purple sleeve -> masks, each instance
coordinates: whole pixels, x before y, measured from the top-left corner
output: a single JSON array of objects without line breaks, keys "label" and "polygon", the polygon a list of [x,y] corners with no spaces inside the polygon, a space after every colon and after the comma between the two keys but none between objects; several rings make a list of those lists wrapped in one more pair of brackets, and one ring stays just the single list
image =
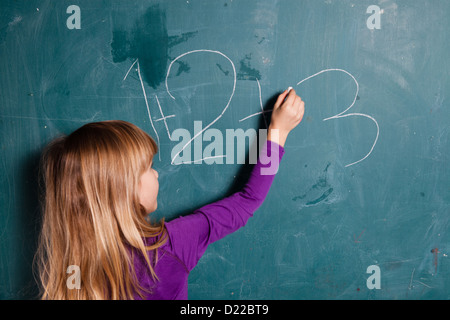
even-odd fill
[{"label": "purple sleeve", "polygon": [[244,226],[252,215],[262,204],[268,193],[278,168],[279,164],[284,153],[284,148],[277,144],[271,141],[267,141],[260,153],[260,157],[252,170],[249,180],[242,190],[228,197],[195,210],[193,214],[183,217],[178,218],[166,224],[170,240],[170,246],[173,252],[185,265],[188,270],[192,270],[205,251],[209,244],[220,239]]}]

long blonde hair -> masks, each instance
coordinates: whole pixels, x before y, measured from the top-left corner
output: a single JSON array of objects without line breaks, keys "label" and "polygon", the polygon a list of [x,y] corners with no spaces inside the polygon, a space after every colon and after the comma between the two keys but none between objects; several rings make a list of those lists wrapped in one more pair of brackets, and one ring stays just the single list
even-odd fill
[{"label": "long blonde hair", "polygon": [[[41,284],[42,299],[133,299],[134,293],[143,296],[144,290],[138,283],[133,265],[134,253],[138,252],[144,256],[151,274],[157,280],[154,268],[157,258],[157,249],[167,240],[163,220],[158,225],[151,225],[146,219],[145,211],[139,202],[138,189],[141,175],[147,170],[157,150],[154,140],[143,131],[131,123],[117,120],[86,124],[68,136],[56,139],[44,151],[42,159],[42,175],[44,184],[42,228],[35,260]],[[80,269],[81,289],[67,287],[68,267],[73,265]],[[146,245],[143,238],[156,237],[152,245]],[[148,250],[154,250],[154,258],[149,259]]]}]

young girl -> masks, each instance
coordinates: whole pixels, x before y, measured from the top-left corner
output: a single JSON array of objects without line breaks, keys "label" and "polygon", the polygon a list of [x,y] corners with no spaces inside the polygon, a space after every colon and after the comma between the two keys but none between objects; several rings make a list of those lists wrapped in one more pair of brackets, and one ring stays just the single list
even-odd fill
[{"label": "young girl", "polygon": [[[261,158],[276,155],[280,161],[284,153],[284,144],[290,131],[301,122],[304,112],[304,103],[293,90],[283,92],[278,98],[274,106],[266,144],[246,186],[239,192],[217,202],[205,206],[188,215],[169,222],[152,225],[146,220],[146,216],[157,209],[158,173],[151,168],[153,156],[158,152],[154,140],[136,126],[123,121],[109,121],[86,124],[68,136],[57,139],[48,146],[42,157],[44,185],[42,232],[36,257],[42,291],[42,299],[187,299],[188,273],[194,268],[209,244],[235,231],[244,225],[265,199],[275,175],[260,174],[268,162]],[[72,274],[79,282],[79,286],[68,285]]]}]

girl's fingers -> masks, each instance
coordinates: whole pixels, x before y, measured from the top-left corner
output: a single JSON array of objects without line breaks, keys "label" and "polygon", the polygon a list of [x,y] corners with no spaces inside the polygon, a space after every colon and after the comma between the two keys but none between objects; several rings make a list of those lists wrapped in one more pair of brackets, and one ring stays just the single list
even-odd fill
[{"label": "girl's fingers", "polygon": [[276,109],[281,106],[281,105],[284,101],[289,92],[287,91],[289,90],[285,90],[284,92],[279,95],[276,102],[275,101],[274,109]]},{"label": "girl's fingers", "polygon": [[289,106],[289,104],[293,104],[297,96],[295,91],[296,90],[292,89],[288,92],[287,98],[286,96],[285,104],[286,102]]},{"label": "girl's fingers", "polygon": [[277,100],[274,105],[274,110],[275,110],[283,105],[287,106],[286,107],[286,110],[290,110],[291,113],[295,113],[297,117],[301,117],[304,112],[303,107],[304,109],[304,102],[302,101],[301,97],[297,95],[294,89],[290,88],[290,90],[286,90],[278,96]]}]

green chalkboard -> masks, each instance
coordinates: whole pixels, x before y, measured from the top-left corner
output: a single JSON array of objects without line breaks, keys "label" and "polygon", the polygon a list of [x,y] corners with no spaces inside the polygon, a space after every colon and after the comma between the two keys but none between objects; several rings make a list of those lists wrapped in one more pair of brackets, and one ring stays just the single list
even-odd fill
[{"label": "green chalkboard", "polygon": [[[239,158],[248,157],[254,138],[246,144],[246,153],[234,156],[234,162],[228,164],[218,148],[211,154],[211,133],[223,135],[223,149],[232,142],[226,137],[227,130],[258,131],[268,124],[274,97],[291,85],[306,102],[305,120],[288,137],[285,157],[266,201],[243,229],[210,246],[189,278],[190,299],[450,299],[450,36],[450,3],[446,0],[411,1],[331,0],[187,0],[1,1],[0,6],[0,184],[0,299],[34,299],[37,293],[31,267],[39,230],[38,163],[41,150],[53,137],[68,133],[88,122],[119,118],[134,123],[156,138],[160,151],[154,163],[159,173],[160,191],[155,219],[172,219],[232,193],[244,184],[252,164],[239,164]],[[190,140],[182,141],[177,129],[190,133]]]}]

